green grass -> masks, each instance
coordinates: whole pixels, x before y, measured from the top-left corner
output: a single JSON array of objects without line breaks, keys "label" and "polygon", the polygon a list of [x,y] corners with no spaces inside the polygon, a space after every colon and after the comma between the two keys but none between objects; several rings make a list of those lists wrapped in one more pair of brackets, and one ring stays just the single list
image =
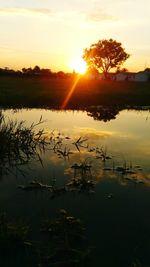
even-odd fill
[{"label": "green grass", "polygon": [[[0,77],[0,106],[7,107],[15,107],[42,107],[59,108],[73,85],[74,80],[70,78],[66,79],[42,78],[37,77],[33,78],[15,77]],[[68,104],[67,108],[83,108],[92,105],[150,105],[150,82],[120,82],[110,81],[90,80],[86,80],[82,77],[77,84],[73,94]]]}]

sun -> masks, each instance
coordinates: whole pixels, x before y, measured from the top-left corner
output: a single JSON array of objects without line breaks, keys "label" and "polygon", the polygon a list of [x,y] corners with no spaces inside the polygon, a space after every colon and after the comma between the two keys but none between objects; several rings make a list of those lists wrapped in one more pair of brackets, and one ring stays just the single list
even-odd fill
[{"label": "sun", "polygon": [[82,74],[84,74],[85,73],[87,69],[87,65],[85,61],[81,58],[74,60],[71,65],[71,66],[75,72]]}]

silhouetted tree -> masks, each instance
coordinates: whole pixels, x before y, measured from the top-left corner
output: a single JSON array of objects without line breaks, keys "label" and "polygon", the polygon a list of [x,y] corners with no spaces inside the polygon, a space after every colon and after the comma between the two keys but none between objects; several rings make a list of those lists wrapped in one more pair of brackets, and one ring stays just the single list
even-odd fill
[{"label": "silhouetted tree", "polygon": [[113,68],[118,68],[129,56],[122,47],[122,44],[112,39],[106,40],[105,38],[104,40],[100,40],[96,43],[91,45],[90,48],[86,48],[84,51],[83,58],[87,63],[89,66],[94,67],[99,71],[102,71],[104,74],[106,79],[108,76],[108,72]]},{"label": "silhouetted tree", "polygon": [[150,74],[150,68],[147,68],[143,71],[145,72],[149,72]]},{"label": "silhouetted tree", "polygon": [[39,77],[62,78],[68,78],[72,77],[72,74],[70,73],[65,73],[62,71],[57,72],[57,73],[52,71],[51,69],[45,68],[41,68],[37,65],[33,68],[30,67],[28,68],[23,67],[22,70],[23,71],[10,69],[8,67],[2,68],[0,68],[0,76],[18,76],[33,77]]},{"label": "silhouetted tree", "polygon": [[52,71],[49,69],[41,69],[40,74],[41,72],[41,76],[52,76]]},{"label": "silhouetted tree", "polygon": [[150,68],[148,66],[144,71],[148,76],[148,80],[150,81]]},{"label": "silhouetted tree", "polygon": [[33,69],[32,72],[32,73],[36,75],[40,75],[41,69],[40,71],[40,67],[36,65]]},{"label": "silhouetted tree", "polygon": [[17,74],[17,72],[15,70],[11,69],[10,69],[7,67],[3,68],[5,69],[0,68],[0,75],[3,75],[10,76],[8,75],[13,76]]},{"label": "silhouetted tree", "polygon": [[65,78],[65,73],[63,71],[59,71],[58,73],[57,71],[57,78]]},{"label": "silhouetted tree", "polygon": [[22,73],[25,74],[27,69],[26,68],[22,68]]},{"label": "silhouetted tree", "polygon": [[122,69],[118,68],[117,67],[116,73],[123,73],[128,72],[128,69],[126,68],[120,68]]},{"label": "silhouetted tree", "polygon": [[97,70],[98,69],[92,66],[89,66],[86,73],[91,74],[96,77],[97,75],[98,77],[99,71]]}]

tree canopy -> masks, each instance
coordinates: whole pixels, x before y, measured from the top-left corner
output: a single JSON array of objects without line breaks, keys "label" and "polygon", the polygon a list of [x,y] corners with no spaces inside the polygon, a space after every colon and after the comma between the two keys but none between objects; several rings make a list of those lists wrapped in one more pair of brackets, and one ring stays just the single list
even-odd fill
[{"label": "tree canopy", "polygon": [[87,48],[85,49],[83,54],[83,58],[87,63],[90,67],[94,67],[95,68],[99,71],[102,71],[104,74],[106,79],[109,71],[113,68],[118,68],[123,64],[125,60],[129,58],[129,54],[127,54],[122,46],[122,44],[112,39],[106,40],[105,38],[104,40],[100,40],[96,43],[91,45],[90,48]]}]

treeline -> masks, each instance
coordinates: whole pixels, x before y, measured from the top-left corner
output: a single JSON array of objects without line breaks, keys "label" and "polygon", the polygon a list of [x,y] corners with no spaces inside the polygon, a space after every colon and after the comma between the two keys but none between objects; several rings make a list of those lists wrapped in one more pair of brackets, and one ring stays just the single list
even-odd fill
[{"label": "treeline", "polygon": [[0,68],[0,76],[17,76],[34,77],[43,77],[60,78],[68,78],[73,76],[75,74],[73,73],[66,73],[62,71],[54,72],[51,69],[41,68],[38,66],[33,67],[35,68],[28,67],[30,68],[22,68],[22,70],[16,70],[10,69],[6,67],[4,68]]}]

